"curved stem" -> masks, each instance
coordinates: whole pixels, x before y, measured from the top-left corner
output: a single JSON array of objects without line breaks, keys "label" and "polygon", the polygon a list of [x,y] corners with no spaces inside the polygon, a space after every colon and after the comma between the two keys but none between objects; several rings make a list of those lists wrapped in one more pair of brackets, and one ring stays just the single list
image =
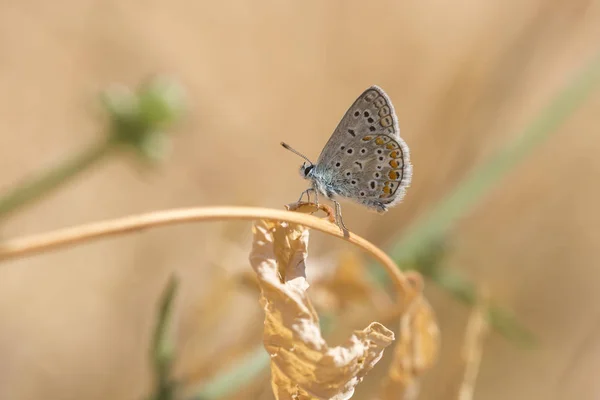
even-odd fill
[{"label": "curved stem", "polygon": [[83,225],[6,241],[0,244],[0,261],[20,257],[106,237],[119,235],[157,227],[183,223],[234,220],[250,220],[265,219],[290,222],[302,225],[343,239],[360,247],[373,257],[383,266],[398,290],[402,303],[407,304],[420,288],[409,282],[391,258],[378,247],[364,239],[351,233],[345,236],[336,225],[313,216],[301,213],[263,208],[225,206],[166,210]]}]

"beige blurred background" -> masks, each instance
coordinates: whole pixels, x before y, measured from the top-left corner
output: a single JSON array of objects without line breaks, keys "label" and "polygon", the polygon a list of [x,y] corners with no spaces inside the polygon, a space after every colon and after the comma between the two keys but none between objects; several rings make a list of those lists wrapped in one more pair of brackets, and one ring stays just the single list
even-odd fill
[{"label": "beige blurred background", "polygon": [[[53,165],[101,136],[103,120],[95,95],[114,81],[134,86],[153,73],[165,73],[181,81],[188,94],[188,117],[177,127],[170,159],[154,171],[140,166],[130,154],[115,155],[47,198],[3,222],[0,235],[7,238],[108,218],[172,207],[211,205],[252,205],[278,208],[295,200],[306,185],[296,173],[301,160],[278,145],[283,139],[314,160],[348,106],[369,84],[381,85],[394,101],[403,134],[412,151],[415,178],[404,203],[382,217],[350,204],[344,204],[345,222],[357,233],[382,246],[425,213],[473,169],[518,134],[597,51],[600,34],[600,0],[425,1],[242,1],[220,2],[147,0],[131,2],[75,0],[57,2],[4,0],[0,6],[0,190],[6,190],[24,178]],[[261,343],[262,314],[254,293],[229,285],[228,273],[247,266],[249,223],[176,226],[98,242],[3,264],[0,270],[0,399],[139,399],[150,391],[151,375],[147,354],[157,297],[173,269],[185,278],[177,310],[178,376],[200,382],[219,372],[215,365],[235,364],[236,357]],[[474,399],[598,399],[600,395],[600,270],[600,211],[598,113],[600,96],[594,94],[561,129],[505,177],[452,231],[452,249],[446,263],[489,289],[495,300],[512,310],[538,338],[538,346],[526,351],[493,332],[487,340]],[[454,399],[461,379],[460,348],[469,311],[441,290],[429,287],[427,291],[439,318],[443,340],[440,362],[424,381],[421,399]],[[314,235],[310,255],[316,258],[349,248],[341,242]],[[234,398],[272,399],[265,373]],[[375,388],[383,368],[369,375],[355,398],[369,399],[369,388]]]}]

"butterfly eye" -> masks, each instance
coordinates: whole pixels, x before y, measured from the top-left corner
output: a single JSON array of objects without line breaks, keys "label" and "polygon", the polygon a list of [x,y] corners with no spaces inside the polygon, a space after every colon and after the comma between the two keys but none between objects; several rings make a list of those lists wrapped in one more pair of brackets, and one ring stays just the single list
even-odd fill
[{"label": "butterfly eye", "polygon": [[303,164],[303,169],[304,175],[305,177],[309,176],[310,173],[314,167],[314,165],[307,165],[305,164],[307,163]]}]

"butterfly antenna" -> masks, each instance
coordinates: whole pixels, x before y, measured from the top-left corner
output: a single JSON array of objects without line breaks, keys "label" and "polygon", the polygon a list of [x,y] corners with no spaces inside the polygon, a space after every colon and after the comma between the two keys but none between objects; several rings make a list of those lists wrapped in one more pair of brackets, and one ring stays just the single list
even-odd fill
[{"label": "butterfly antenna", "polygon": [[287,144],[283,142],[281,142],[282,147],[292,152],[306,160],[309,164],[314,165],[307,157],[302,154],[291,147]]}]

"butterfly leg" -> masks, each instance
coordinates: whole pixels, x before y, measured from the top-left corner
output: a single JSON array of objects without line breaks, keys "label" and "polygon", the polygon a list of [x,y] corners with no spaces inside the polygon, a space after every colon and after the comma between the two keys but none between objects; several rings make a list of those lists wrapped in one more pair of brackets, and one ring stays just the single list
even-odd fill
[{"label": "butterfly leg", "polygon": [[337,224],[343,232],[348,230],[345,225],[342,218],[341,207],[341,206],[338,201],[332,199],[335,205],[336,221]]},{"label": "butterfly leg", "polygon": [[383,214],[383,213],[387,212],[388,209],[387,208],[384,204],[380,202],[376,202],[375,204],[376,210],[379,214]]},{"label": "butterfly leg", "polygon": [[297,202],[300,203],[301,203],[304,196],[306,193],[307,199],[307,201],[310,202],[310,191],[313,189],[311,188],[308,189],[302,192],[300,197]]},{"label": "butterfly leg", "polygon": [[318,191],[314,188],[312,187],[302,192],[300,198],[298,199],[298,203],[302,202],[302,200],[305,194],[306,194],[307,198],[307,202],[310,203],[311,201],[311,197],[310,192],[314,193],[315,199],[315,203],[318,207],[319,204],[318,199]]}]

